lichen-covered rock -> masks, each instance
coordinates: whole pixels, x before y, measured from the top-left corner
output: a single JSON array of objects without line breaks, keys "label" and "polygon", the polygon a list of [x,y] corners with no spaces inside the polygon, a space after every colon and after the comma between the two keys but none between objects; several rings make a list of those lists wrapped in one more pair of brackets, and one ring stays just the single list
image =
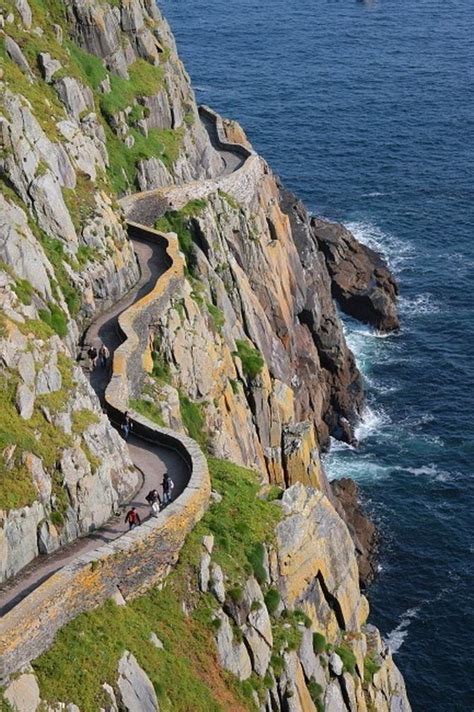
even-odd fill
[{"label": "lichen-covered rock", "polygon": [[217,652],[220,664],[227,670],[235,675],[240,680],[245,680],[249,678],[252,672],[252,667],[249,655],[244,643],[235,640],[231,624],[228,616],[223,611],[218,610],[215,615],[217,620],[220,622],[216,637]]},{"label": "lichen-covered rock", "polygon": [[4,691],[3,696],[7,702],[15,712],[36,712],[40,705],[40,692],[36,678],[30,670],[22,673],[17,677],[11,681]]},{"label": "lichen-covered rock", "polygon": [[150,679],[139,665],[135,657],[130,652],[125,651],[119,662],[118,669],[117,689],[120,700],[121,707],[128,712],[159,712],[159,707],[157,697]]}]

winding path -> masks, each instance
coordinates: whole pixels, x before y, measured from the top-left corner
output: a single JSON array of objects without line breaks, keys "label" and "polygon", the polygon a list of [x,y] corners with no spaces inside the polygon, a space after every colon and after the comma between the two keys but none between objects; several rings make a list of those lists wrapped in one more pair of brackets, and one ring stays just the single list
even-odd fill
[{"label": "winding path", "polygon": [[[51,554],[39,556],[14,577],[10,578],[0,586],[0,617],[12,609],[53,574],[66,565],[74,561],[78,556],[94,550],[100,545],[115,540],[125,533],[124,510],[132,505],[136,507],[143,521],[151,516],[145,498],[150,489],[161,488],[163,473],[169,471],[174,482],[173,499],[177,498],[184,490],[189,480],[189,468],[179,454],[170,449],[154,444],[132,434],[127,442],[131,458],[142,475],[142,484],[132,501],[123,506],[123,510],[98,529]],[[105,343],[109,349],[112,358],[117,347],[123,342],[118,325],[118,317],[152,290],[159,277],[167,271],[165,246],[154,241],[135,237],[130,237],[140,266],[140,278],[132,290],[91,324],[85,336],[86,345]],[[241,168],[245,161],[239,146],[232,150],[232,145],[224,142],[219,133],[215,117],[210,110],[204,108],[200,110],[201,120],[208,133],[212,146],[220,153],[223,160],[223,170],[221,176],[227,176]],[[88,377],[103,406],[105,391],[110,379],[110,368],[103,369],[98,366]],[[166,201],[155,201],[156,217],[166,210]],[[179,191],[180,187],[176,185],[175,190]],[[180,186],[184,191],[187,186]]]}]

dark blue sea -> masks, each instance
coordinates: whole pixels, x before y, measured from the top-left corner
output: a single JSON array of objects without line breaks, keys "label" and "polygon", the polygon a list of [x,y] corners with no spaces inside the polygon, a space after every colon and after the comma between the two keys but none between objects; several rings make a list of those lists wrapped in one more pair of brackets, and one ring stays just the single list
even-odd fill
[{"label": "dark blue sea", "polygon": [[472,712],[474,708],[473,594],[474,324],[473,312],[474,228],[474,6],[471,0],[366,0],[233,0],[165,0],[161,5],[175,32],[182,57],[192,77],[200,101],[241,122],[256,148],[313,212],[346,223],[359,239],[384,252],[400,283],[401,334],[382,339],[368,329],[346,319],[347,337],[366,380],[368,406],[359,430],[361,444],[358,451],[336,444],[325,462],[331,479],[348,475],[360,482],[367,505],[379,523],[382,541],[379,575],[369,592],[373,621],[381,628],[404,675],[415,712]]}]

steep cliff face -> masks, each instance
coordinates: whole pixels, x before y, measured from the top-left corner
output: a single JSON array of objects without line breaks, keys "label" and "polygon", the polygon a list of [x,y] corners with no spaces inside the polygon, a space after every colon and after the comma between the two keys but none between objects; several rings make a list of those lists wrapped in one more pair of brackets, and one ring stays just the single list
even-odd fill
[{"label": "steep cliff face", "polygon": [[[368,604],[360,594],[354,546],[319,459],[331,436],[351,442],[363,399],[360,375],[345,339],[333,297],[346,309],[383,329],[396,328],[395,285],[378,257],[360,247],[344,230],[310,219],[303,205],[282,187],[264,160],[252,153],[247,161],[219,148],[212,121],[197,109],[189,80],[178,58],[170,30],[153,2],[74,0],[66,3],[8,0],[0,12],[0,375],[5,403],[0,416],[0,582],[12,576],[40,553],[48,553],[105,522],[120,502],[130,499],[140,481],[122,441],[107,420],[82,370],[74,364],[83,328],[137,282],[138,269],[117,198],[135,191],[159,191],[141,200],[130,218],[177,234],[187,267],[185,280],[153,327],[144,361],[149,371],[129,406],[176,430],[186,431],[213,455],[254,468],[259,478],[235,466],[214,464],[217,495],[204,523],[196,529],[162,595],[157,591],[120,612],[109,605],[69,626],[45,658],[35,663],[36,678],[28,671],[10,685],[4,696],[19,711],[24,698],[31,710],[59,703],[86,712],[98,709],[190,709],[189,690],[176,697],[159,674],[163,661],[168,675],[182,675],[198,692],[193,709],[409,711],[402,680],[376,630],[366,624]],[[73,672],[57,665],[72,629],[78,670],[91,680],[91,687],[70,680]],[[250,146],[240,126],[224,121],[227,140]],[[163,646],[147,622],[147,605],[168,642]],[[104,624],[112,638],[95,640],[93,631]],[[211,668],[208,676],[196,668],[192,653]],[[275,491],[279,487],[280,505],[266,501]],[[171,615],[179,636],[165,626]],[[78,635],[81,625],[92,635]]]},{"label": "steep cliff face", "polygon": [[48,651],[3,691],[4,698],[13,705],[23,698],[33,700],[27,712],[39,709],[56,710],[69,703],[67,709],[93,712],[97,709],[167,711],[174,712],[220,710],[264,712],[410,712],[403,680],[376,628],[367,623],[368,601],[359,593],[357,566],[348,530],[324,494],[296,483],[274,499],[277,489],[261,488],[254,473],[223,461],[209,460],[215,494],[210,509],[184,545],[179,564],[160,591],[154,590],[135,601],[110,603],[66,626]]}]

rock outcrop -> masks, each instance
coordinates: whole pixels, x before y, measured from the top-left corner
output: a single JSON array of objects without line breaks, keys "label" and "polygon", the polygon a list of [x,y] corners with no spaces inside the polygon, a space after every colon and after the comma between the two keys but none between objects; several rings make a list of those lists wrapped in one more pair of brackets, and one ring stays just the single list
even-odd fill
[{"label": "rock outcrop", "polygon": [[400,327],[396,305],[398,287],[383,258],[371,248],[357,241],[347,228],[340,224],[330,222],[314,217],[311,222],[312,230],[325,257],[326,263],[332,282],[333,294],[343,311],[359,320],[370,324],[380,331],[387,332],[396,330]]}]

